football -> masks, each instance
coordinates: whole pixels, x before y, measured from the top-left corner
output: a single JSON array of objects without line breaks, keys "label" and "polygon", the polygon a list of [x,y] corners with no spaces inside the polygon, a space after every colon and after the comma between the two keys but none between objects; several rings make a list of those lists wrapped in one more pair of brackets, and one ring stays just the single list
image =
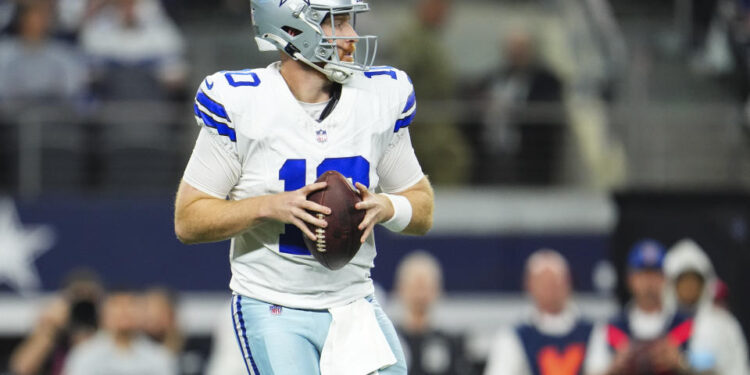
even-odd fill
[{"label": "football", "polygon": [[337,270],[348,264],[358,251],[361,245],[360,239],[364,231],[357,228],[365,216],[365,211],[356,209],[355,204],[361,201],[359,194],[344,176],[335,171],[326,171],[315,182],[327,182],[326,188],[314,192],[308,195],[308,200],[330,208],[332,214],[326,215],[318,213],[311,213],[328,222],[327,228],[320,228],[308,223],[308,227],[317,235],[317,240],[313,241],[304,235],[305,244],[313,256],[323,265],[332,270]]}]

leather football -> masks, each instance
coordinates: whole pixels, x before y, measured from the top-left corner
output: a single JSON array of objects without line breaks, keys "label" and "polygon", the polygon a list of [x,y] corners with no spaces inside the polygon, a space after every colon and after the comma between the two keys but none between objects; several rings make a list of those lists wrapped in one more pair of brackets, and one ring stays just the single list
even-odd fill
[{"label": "leather football", "polygon": [[330,215],[312,212],[312,214],[327,221],[328,225],[325,229],[310,224],[306,224],[317,237],[316,241],[310,240],[307,236],[303,236],[306,246],[313,256],[324,266],[332,270],[337,270],[343,267],[351,261],[357,253],[361,245],[360,239],[364,231],[357,228],[365,217],[366,211],[356,209],[354,205],[362,200],[359,194],[344,176],[335,171],[326,171],[315,182],[327,182],[326,188],[314,192],[308,195],[307,199],[331,209]]}]

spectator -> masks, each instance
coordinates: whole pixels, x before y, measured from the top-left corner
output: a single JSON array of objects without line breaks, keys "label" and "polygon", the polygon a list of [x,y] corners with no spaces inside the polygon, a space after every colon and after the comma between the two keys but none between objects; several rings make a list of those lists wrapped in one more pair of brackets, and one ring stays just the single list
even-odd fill
[{"label": "spectator", "polygon": [[67,277],[61,292],[43,311],[30,336],[25,339],[12,354],[10,362],[11,372],[16,375],[28,375],[42,373],[50,375],[57,375],[61,373],[69,351],[89,339],[96,331],[98,323],[96,310],[102,289],[98,276],[89,270],[76,270]]},{"label": "spectator", "polygon": [[488,104],[483,127],[483,159],[490,163],[482,169],[489,180],[484,182],[504,182],[539,185],[548,185],[554,183],[559,164],[565,127],[563,107],[563,86],[557,75],[541,63],[536,52],[536,42],[531,34],[522,30],[515,30],[506,37],[503,47],[503,54],[507,62],[507,66],[487,78],[486,98]]},{"label": "spectator", "polygon": [[445,101],[455,100],[456,94],[453,68],[446,48],[440,36],[450,10],[451,0],[418,0],[415,19],[410,21],[409,26],[397,34],[399,38],[395,45],[395,60],[398,66],[409,74],[416,90],[416,95],[427,109],[420,118],[419,114],[412,126],[424,129],[412,132],[412,141],[424,171],[435,185],[460,184],[468,182],[471,165],[468,146],[464,136],[454,122],[451,110]]},{"label": "spectator", "polygon": [[674,312],[665,305],[663,295],[665,280],[662,269],[665,252],[661,244],[653,240],[644,240],[635,244],[628,255],[628,268],[627,283],[632,296],[632,302],[621,315],[595,330],[588,361],[591,365],[589,374],[662,374],[685,373],[690,370],[686,363],[685,350],[693,333],[693,322],[690,317]]},{"label": "spectator", "polygon": [[543,249],[532,254],[527,261],[525,273],[525,287],[534,304],[528,321],[499,334],[491,350],[485,375],[534,375],[548,374],[571,375],[582,374],[584,370],[584,362],[594,324],[582,319],[570,300],[572,289],[568,263],[557,251]]},{"label": "spectator", "polygon": [[410,375],[467,374],[470,368],[464,354],[463,337],[454,336],[432,327],[430,321],[430,315],[436,301],[442,293],[442,269],[436,258],[424,251],[415,251],[402,260],[396,272],[396,290],[405,310],[405,314],[401,322],[396,328],[402,342]]},{"label": "spectator", "polygon": [[9,26],[16,11],[16,7],[17,5],[15,1],[4,1],[0,3],[0,33],[4,33],[7,32],[7,27]]},{"label": "spectator", "polygon": [[112,0],[101,6],[82,26],[80,40],[83,48],[94,62],[97,95],[103,99],[119,100],[150,99],[155,100],[183,97],[186,72],[186,65],[183,59],[184,42],[180,33],[176,26],[166,14],[158,0]]},{"label": "spectator", "polygon": [[729,289],[727,284],[722,280],[717,278],[715,284],[713,293],[714,297],[713,302],[716,307],[729,310],[728,302],[729,296]]},{"label": "spectator", "polygon": [[176,306],[176,298],[173,292],[164,288],[153,288],[146,291],[142,297],[141,320],[143,332],[155,342],[160,344],[170,351],[175,356],[179,354],[182,350],[184,342],[183,336],[178,325]]},{"label": "spectator", "polygon": [[708,43],[708,36],[718,8],[719,0],[689,0],[690,17],[689,21],[690,29],[688,30],[687,45],[689,52],[695,55],[704,53]]},{"label": "spectator", "polygon": [[19,101],[31,101],[37,103],[41,101],[72,101],[83,98],[86,92],[87,74],[86,65],[74,47],[51,39],[50,35],[53,18],[53,4],[47,0],[30,0],[19,4],[16,28],[17,36],[0,41],[0,99],[12,102],[12,107],[17,107]]},{"label": "spectator", "polygon": [[739,323],[727,310],[713,305],[713,287],[717,280],[711,261],[696,242],[686,238],[672,247],[666,257],[664,265],[670,288],[680,311],[694,318],[693,337],[688,346],[687,358],[692,370],[725,375],[749,375],[747,345]]},{"label": "spectator", "polygon": [[177,366],[174,357],[163,347],[151,341],[139,333],[137,294],[131,291],[121,290],[110,293],[105,299],[101,316],[102,328],[94,337],[74,349],[71,353],[64,370],[64,375],[108,374],[131,375],[170,375],[177,374]]}]

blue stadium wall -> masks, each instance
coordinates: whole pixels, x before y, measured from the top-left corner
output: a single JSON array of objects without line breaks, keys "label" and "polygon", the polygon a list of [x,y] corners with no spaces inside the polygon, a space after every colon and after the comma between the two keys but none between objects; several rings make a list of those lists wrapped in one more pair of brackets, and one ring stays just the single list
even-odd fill
[{"label": "blue stadium wall", "polygon": [[[49,225],[55,233],[55,245],[36,260],[44,291],[57,290],[66,273],[77,267],[89,267],[101,273],[107,286],[142,287],[157,284],[183,291],[215,291],[226,290],[230,276],[228,262],[228,242],[186,246],[176,240],[173,230],[173,202],[167,199],[85,199],[56,197],[27,202],[16,202],[21,220],[26,226]],[[601,233],[529,234],[470,234],[433,232],[426,237],[412,237],[393,234],[385,230],[379,230],[376,235],[378,250],[373,279],[390,291],[397,262],[407,253],[416,249],[426,249],[438,258],[445,268],[445,285],[448,292],[520,292],[524,260],[530,253],[542,247],[550,247],[561,251],[572,264],[575,287],[580,291],[593,291],[591,274],[595,265],[608,257],[609,236]],[[0,285],[0,291],[7,291],[7,285]]]}]

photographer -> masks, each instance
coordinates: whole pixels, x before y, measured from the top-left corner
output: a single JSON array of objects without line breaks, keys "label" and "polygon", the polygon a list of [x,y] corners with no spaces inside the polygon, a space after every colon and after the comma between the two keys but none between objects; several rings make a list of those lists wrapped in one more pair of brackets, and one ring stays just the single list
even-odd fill
[{"label": "photographer", "polygon": [[18,346],[12,355],[10,361],[11,373],[18,375],[29,375],[41,373],[53,375],[60,374],[67,356],[71,349],[89,338],[96,332],[98,324],[97,313],[97,305],[102,292],[102,288],[97,275],[87,270],[76,270],[67,276],[62,290],[42,312],[30,335]]},{"label": "photographer", "polygon": [[176,360],[165,347],[150,340],[140,330],[139,294],[135,290],[125,289],[110,291],[102,302],[101,315],[101,328],[92,338],[71,350],[69,357],[65,364],[63,373],[67,375],[97,375],[108,374],[131,375],[176,375],[178,372]]}]

